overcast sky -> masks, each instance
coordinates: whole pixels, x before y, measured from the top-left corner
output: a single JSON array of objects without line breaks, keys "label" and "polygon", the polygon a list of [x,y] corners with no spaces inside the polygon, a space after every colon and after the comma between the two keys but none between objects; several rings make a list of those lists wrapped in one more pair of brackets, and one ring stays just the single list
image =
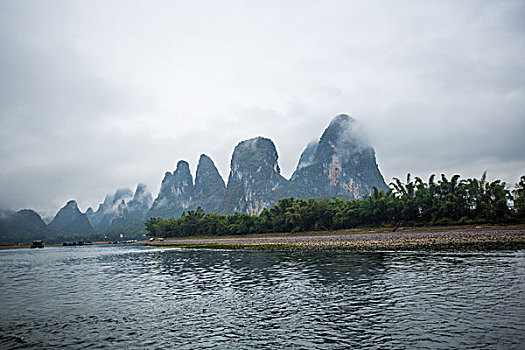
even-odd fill
[{"label": "overcast sky", "polygon": [[283,176],[290,177],[307,142],[317,139],[333,117],[344,112],[362,122],[376,151],[379,167],[388,183],[395,176],[404,178],[407,172],[427,178],[432,172],[479,177],[486,169],[490,179],[500,178],[513,185],[525,171],[525,1],[514,1],[92,1],[0,1],[0,209],[33,208],[44,216],[52,215],[70,199],[76,199],[82,211],[101,202],[106,194],[144,181],[155,197],[165,172],[174,170],[178,159],[187,160],[194,175],[200,153],[211,156],[226,181],[231,154],[238,141],[261,135],[275,141]]}]

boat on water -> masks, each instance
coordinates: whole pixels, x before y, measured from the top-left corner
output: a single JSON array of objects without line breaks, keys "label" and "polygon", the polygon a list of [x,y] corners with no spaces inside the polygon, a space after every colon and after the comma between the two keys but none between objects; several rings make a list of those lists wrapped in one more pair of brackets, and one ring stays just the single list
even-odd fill
[{"label": "boat on water", "polygon": [[42,240],[34,240],[31,245],[30,248],[44,248],[44,244]]}]

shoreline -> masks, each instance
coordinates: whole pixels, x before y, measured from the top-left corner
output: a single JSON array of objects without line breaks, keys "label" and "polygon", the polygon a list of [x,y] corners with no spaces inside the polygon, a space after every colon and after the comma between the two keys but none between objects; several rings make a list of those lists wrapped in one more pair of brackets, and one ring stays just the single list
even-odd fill
[{"label": "shoreline", "polygon": [[313,251],[334,250],[375,251],[379,250],[388,251],[458,251],[462,250],[473,251],[515,250],[525,249],[525,225],[496,226],[487,225],[483,226],[429,227],[403,227],[394,232],[390,229],[381,228],[377,229],[356,229],[336,231],[324,231],[293,233],[269,234],[258,234],[243,236],[235,236],[166,238],[162,241],[147,241],[139,242],[149,246],[194,249],[235,249],[258,250],[298,250]]},{"label": "shoreline", "polygon": [[[32,243],[0,243],[0,249],[7,249],[26,248],[30,248],[30,247]],[[112,242],[100,241],[96,241],[91,244],[79,245],[77,246],[83,246],[100,245],[109,244]],[[63,246],[63,243],[46,243],[44,240],[44,248],[46,247],[50,247]],[[36,248],[39,249],[43,249],[41,248]]]},{"label": "shoreline", "polygon": [[[199,236],[166,238],[162,241],[139,241],[133,244],[164,248],[203,249],[220,249],[231,250],[235,249],[281,251],[314,251],[337,250],[368,251],[472,251],[525,250],[525,223],[516,225],[485,225],[481,226],[471,225],[457,226],[399,227],[396,232],[392,232],[392,228],[371,228],[351,229],[335,231],[321,231],[290,233],[277,233],[255,234],[236,236]],[[18,248],[29,248],[32,243],[6,243],[0,245],[0,250]],[[46,247],[62,246],[62,243],[44,243]],[[91,245],[109,244],[110,242],[96,241]]]}]

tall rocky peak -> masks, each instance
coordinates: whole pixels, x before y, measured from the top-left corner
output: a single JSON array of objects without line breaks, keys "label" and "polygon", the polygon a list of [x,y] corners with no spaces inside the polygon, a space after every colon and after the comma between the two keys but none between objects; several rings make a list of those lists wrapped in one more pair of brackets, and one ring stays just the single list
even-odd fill
[{"label": "tall rocky peak", "polygon": [[212,184],[221,186],[225,187],[224,181],[220,175],[212,159],[208,156],[204,154],[201,154],[197,168],[195,182],[195,187],[202,187],[208,184]]},{"label": "tall rocky peak", "polygon": [[222,214],[244,213],[256,215],[282,198],[293,196],[297,198],[329,198],[333,196],[349,199],[357,198],[371,192],[373,185],[383,190],[387,187],[376,163],[375,154],[359,124],[352,117],[342,114],[333,119],[322,135],[319,141],[310,143],[301,155],[296,169],[289,182],[281,176],[276,148],[273,142],[267,138],[259,137],[243,141],[236,145],[231,160],[227,185],[225,189],[224,183],[212,160],[207,155],[201,155],[196,173],[194,185],[188,163],[184,161],[178,162],[176,172],[165,174],[159,193],[147,216],[179,217],[183,211],[196,209],[199,205],[207,212],[218,212]]},{"label": "tall rocky peak", "polygon": [[258,137],[240,142],[235,148],[231,160],[231,171],[230,175],[253,171],[260,172],[262,171],[268,174],[275,174],[280,175],[280,169],[278,165],[278,155],[274,143],[269,139],[262,137]]},{"label": "tall rocky peak", "polygon": [[288,195],[288,187],[287,180],[280,175],[280,169],[277,162],[278,156],[274,143],[269,139],[261,137],[251,139],[240,142],[235,148],[232,157],[227,189],[221,209],[222,212],[230,214],[235,212],[256,215],[260,213],[263,209],[276,203],[279,199]]},{"label": "tall rocky peak", "polygon": [[218,212],[226,190],[225,184],[216,167],[213,161],[209,156],[202,154],[200,157],[196,173],[194,191],[192,202],[194,208],[199,206],[203,208],[205,212]]},{"label": "tall rocky peak", "polygon": [[314,161],[315,154],[318,146],[318,142],[314,141],[310,142],[302,153],[299,160],[296,170],[292,175],[291,179],[293,180],[295,178],[297,170],[308,166],[312,164]]},{"label": "tall rocky peak", "polygon": [[192,175],[191,174],[188,163],[185,161],[179,161],[173,174],[167,171],[162,182],[158,197],[155,200],[148,214],[150,216],[173,217],[178,217],[184,211],[190,207],[194,188]]},{"label": "tall rocky peak", "polygon": [[86,211],[86,214],[91,224],[95,230],[99,232],[104,230],[117,218],[121,218],[126,215],[126,203],[130,201],[133,197],[133,192],[129,189],[126,188],[122,189],[117,189],[114,194],[108,194],[95,212],[91,208]]},{"label": "tall rocky peak", "polygon": [[117,189],[114,194],[107,194],[104,199],[103,203],[100,204],[96,212],[96,213],[100,214],[104,214],[113,211],[115,206],[117,206],[124,199],[126,200],[131,198],[134,194],[128,189]]},{"label": "tall rocky peak", "polygon": [[39,214],[32,210],[28,209],[24,209],[16,212],[0,212],[0,242],[26,242],[35,239],[44,239],[47,234],[47,227]]},{"label": "tall rocky peak", "polygon": [[193,178],[190,171],[189,164],[185,161],[179,161],[171,179],[174,188],[176,192],[180,191],[181,194],[192,190],[193,184]]},{"label": "tall rocky peak", "polygon": [[342,162],[346,161],[354,155],[366,149],[371,149],[365,130],[362,127],[355,119],[344,114],[342,114],[335,117],[331,122],[322,135],[315,152],[314,159],[318,159],[327,155],[331,155],[335,154]]},{"label": "tall rocky peak", "polygon": [[142,216],[151,206],[153,202],[153,199],[151,194],[148,190],[146,185],[143,183],[139,183],[136,188],[133,198],[127,205],[128,215],[133,212],[140,215],[137,216]]},{"label": "tall rocky peak", "polygon": [[49,224],[47,227],[49,233],[55,235],[89,234],[93,232],[93,229],[86,215],[80,212],[76,201],[70,200],[64,207],[60,209],[53,220]]},{"label": "tall rocky peak", "polygon": [[292,177],[292,181],[294,185],[294,196],[302,198],[328,198],[332,196],[348,199],[355,199],[371,192],[373,185],[383,190],[388,188],[378,168],[375,157],[375,153],[368,141],[364,131],[356,120],[343,114],[334,118],[324,132],[316,147],[310,143],[303,153]]},{"label": "tall rocky peak", "polygon": [[90,207],[86,212],[88,218],[93,227],[96,232],[112,232],[120,230],[125,230],[126,226],[135,220],[140,220],[146,213],[150,209],[153,199],[145,184],[139,182],[134,193],[129,189],[117,189],[113,195],[109,194],[105,197],[104,202],[100,205],[95,213]]},{"label": "tall rocky peak", "polygon": [[112,204],[120,203],[123,199],[125,201],[130,199],[133,195],[133,193],[130,189],[124,188],[126,189],[117,189],[112,199]]}]

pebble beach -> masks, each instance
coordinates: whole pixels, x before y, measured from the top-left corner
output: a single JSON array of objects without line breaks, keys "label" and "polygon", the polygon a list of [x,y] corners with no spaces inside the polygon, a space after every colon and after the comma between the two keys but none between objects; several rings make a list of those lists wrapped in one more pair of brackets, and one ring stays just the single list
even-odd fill
[{"label": "pebble beach", "polygon": [[391,229],[358,229],[335,231],[323,231],[296,233],[266,234],[239,236],[216,237],[166,238],[162,240],[158,240],[143,242],[148,245],[163,247],[229,249],[308,250],[438,250],[512,250],[525,249],[525,225],[515,225],[511,226],[475,226],[400,228],[393,233]]}]

